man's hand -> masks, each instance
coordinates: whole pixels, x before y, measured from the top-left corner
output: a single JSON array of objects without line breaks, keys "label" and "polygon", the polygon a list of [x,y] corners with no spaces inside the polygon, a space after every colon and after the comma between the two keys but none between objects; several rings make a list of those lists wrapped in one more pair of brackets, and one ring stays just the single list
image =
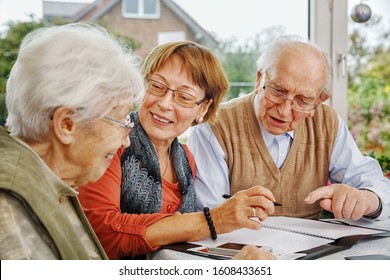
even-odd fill
[{"label": "man's hand", "polygon": [[333,185],[321,187],[309,193],[304,201],[308,204],[312,204],[321,199],[320,206],[326,210],[332,212],[337,219],[343,219],[341,218],[357,220],[360,219],[364,215],[369,215],[375,212],[379,207],[380,200],[376,194],[370,191],[357,189],[344,184],[333,184]]}]

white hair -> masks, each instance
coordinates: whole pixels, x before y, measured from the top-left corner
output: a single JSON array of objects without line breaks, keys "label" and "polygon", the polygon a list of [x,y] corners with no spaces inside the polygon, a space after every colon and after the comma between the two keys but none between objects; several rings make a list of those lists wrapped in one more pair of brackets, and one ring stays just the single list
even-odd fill
[{"label": "white hair", "polygon": [[273,74],[276,69],[277,63],[282,59],[281,55],[286,48],[294,47],[298,44],[304,43],[307,47],[316,52],[322,57],[327,71],[326,76],[322,90],[331,95],[332,89],[332,84],[333,74],[332,69],[331,60],[328,54],[324,51],[317,45],[298,35],[283,35],[278,38],[267,45],[261,55],[257,61],[257,70],[262,72],[262,79],[264,79],[266,72]]},{"label": "white hair", "polygon": [[49,121],[57,107],[66,107],[73,108],[77,113],[76,121],[91,122],[100,118],[118,106],[137,103],[144,92],[144,82],[139,70],[140,60],[127,48],[102,27],[85,23],[73,23],[64,25],[37,29],[26,36],[21,43],[18,57],[10,73],[6,89],[6,104],[8,112],[7,125],[11,127],[12,134],[20,138],[37,141],[41,141],[46,138],[49,131]]}]

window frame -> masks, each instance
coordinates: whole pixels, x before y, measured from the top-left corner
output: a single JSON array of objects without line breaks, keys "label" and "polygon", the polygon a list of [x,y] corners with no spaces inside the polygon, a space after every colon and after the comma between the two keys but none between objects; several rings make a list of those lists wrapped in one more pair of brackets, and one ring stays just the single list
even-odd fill
[{"label": "window frame", "polygon": [[336,110],[346,123],[348,120],[348,75],[346,75],[342,69],[345,65],[342,64],[347,62],[340,59],[347,54],[348,48],[348,32],[347,28],[348,12],[348,0],[330,0],[326,1],[318,0],[309,0],[310,14],[310,39],[321,47],[325,51],[328,53],[332,61],[333,75],[332,92],[338,94],[333,94],[326,103]]},{"label": "window frame", "polygon": [[[144,9],[146,0],[122,0],[122,16],[125,18],[147,19],[159,19],[160,17],[160,0],[154,0],[156,9],[156,13],[154,14],[146,14]],[[127,13],[126,10],[126,2],[129,1],[138,1],[138,12],[136,13]]]}]

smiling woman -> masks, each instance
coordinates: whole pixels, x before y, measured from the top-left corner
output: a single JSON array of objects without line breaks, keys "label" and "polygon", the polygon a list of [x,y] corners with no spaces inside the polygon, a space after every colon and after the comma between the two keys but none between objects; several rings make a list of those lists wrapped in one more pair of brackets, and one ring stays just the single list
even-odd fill
[{"label": "smiling woman", "polygon": [[[211,235],[215,239],[219,233],[229,232],[241,227],[258,228],[259,224],[249,219],[254,213],[249,203],[259,197],[259,201],[253,205],[265,205],[256,209],[254,214],[263,220],[267,213],[272,213],[273,205],[270,201],[274,198],[263,188],[255,188],[243,193],[238,197],[231,198],[223,204],[211,210],[206,208],[201,212],[196,213],[195,200],[194,177],[196,173],[194,158],[185,145],[179,143],[177,137],[190,127],[202,122],[210,122],[215,119],[218,107],[228,89],[228,84],[220,62],[210,50],[193,42],[180,41],[165,44],[155,47],[145,60],[142,69],[143,76],[148,82],[148,87],[137,112],[130,113],[135,126],[130,136],[131,146],[119,151],[104,176],[97,182],[79,188],[81,203],[86,214],[109,257],[113,259],[138,257],[156,250],[161,246],[172,243],[197,240]],[[268,254],[255,248],[247,249],[238,256],[242,258],[273,258]]]}]

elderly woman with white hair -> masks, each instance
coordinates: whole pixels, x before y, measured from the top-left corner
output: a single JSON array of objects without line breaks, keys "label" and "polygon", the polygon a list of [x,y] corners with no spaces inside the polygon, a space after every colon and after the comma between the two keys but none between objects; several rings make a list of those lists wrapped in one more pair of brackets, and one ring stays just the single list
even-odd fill
[{"label": "elderly woman with white hair", "polygon": [[0,128],[0,223],[2,227],[0,234],[0,259],[107,259],[106,255],[83,213],[77,198],[76,187],[99,179],[104,173],[119,148],[130,146],[129,134],[133,125],[129,118],[129,113],[144,91],[144,82],[138,70],[138,61],[134,55],[102,28],[86,24],[70,24],[61,26],[39,29],[31,33],[23,40],[18,57],[12,69],[7,83],[6,102],[8,113],[7,123],[8,129]]}]

